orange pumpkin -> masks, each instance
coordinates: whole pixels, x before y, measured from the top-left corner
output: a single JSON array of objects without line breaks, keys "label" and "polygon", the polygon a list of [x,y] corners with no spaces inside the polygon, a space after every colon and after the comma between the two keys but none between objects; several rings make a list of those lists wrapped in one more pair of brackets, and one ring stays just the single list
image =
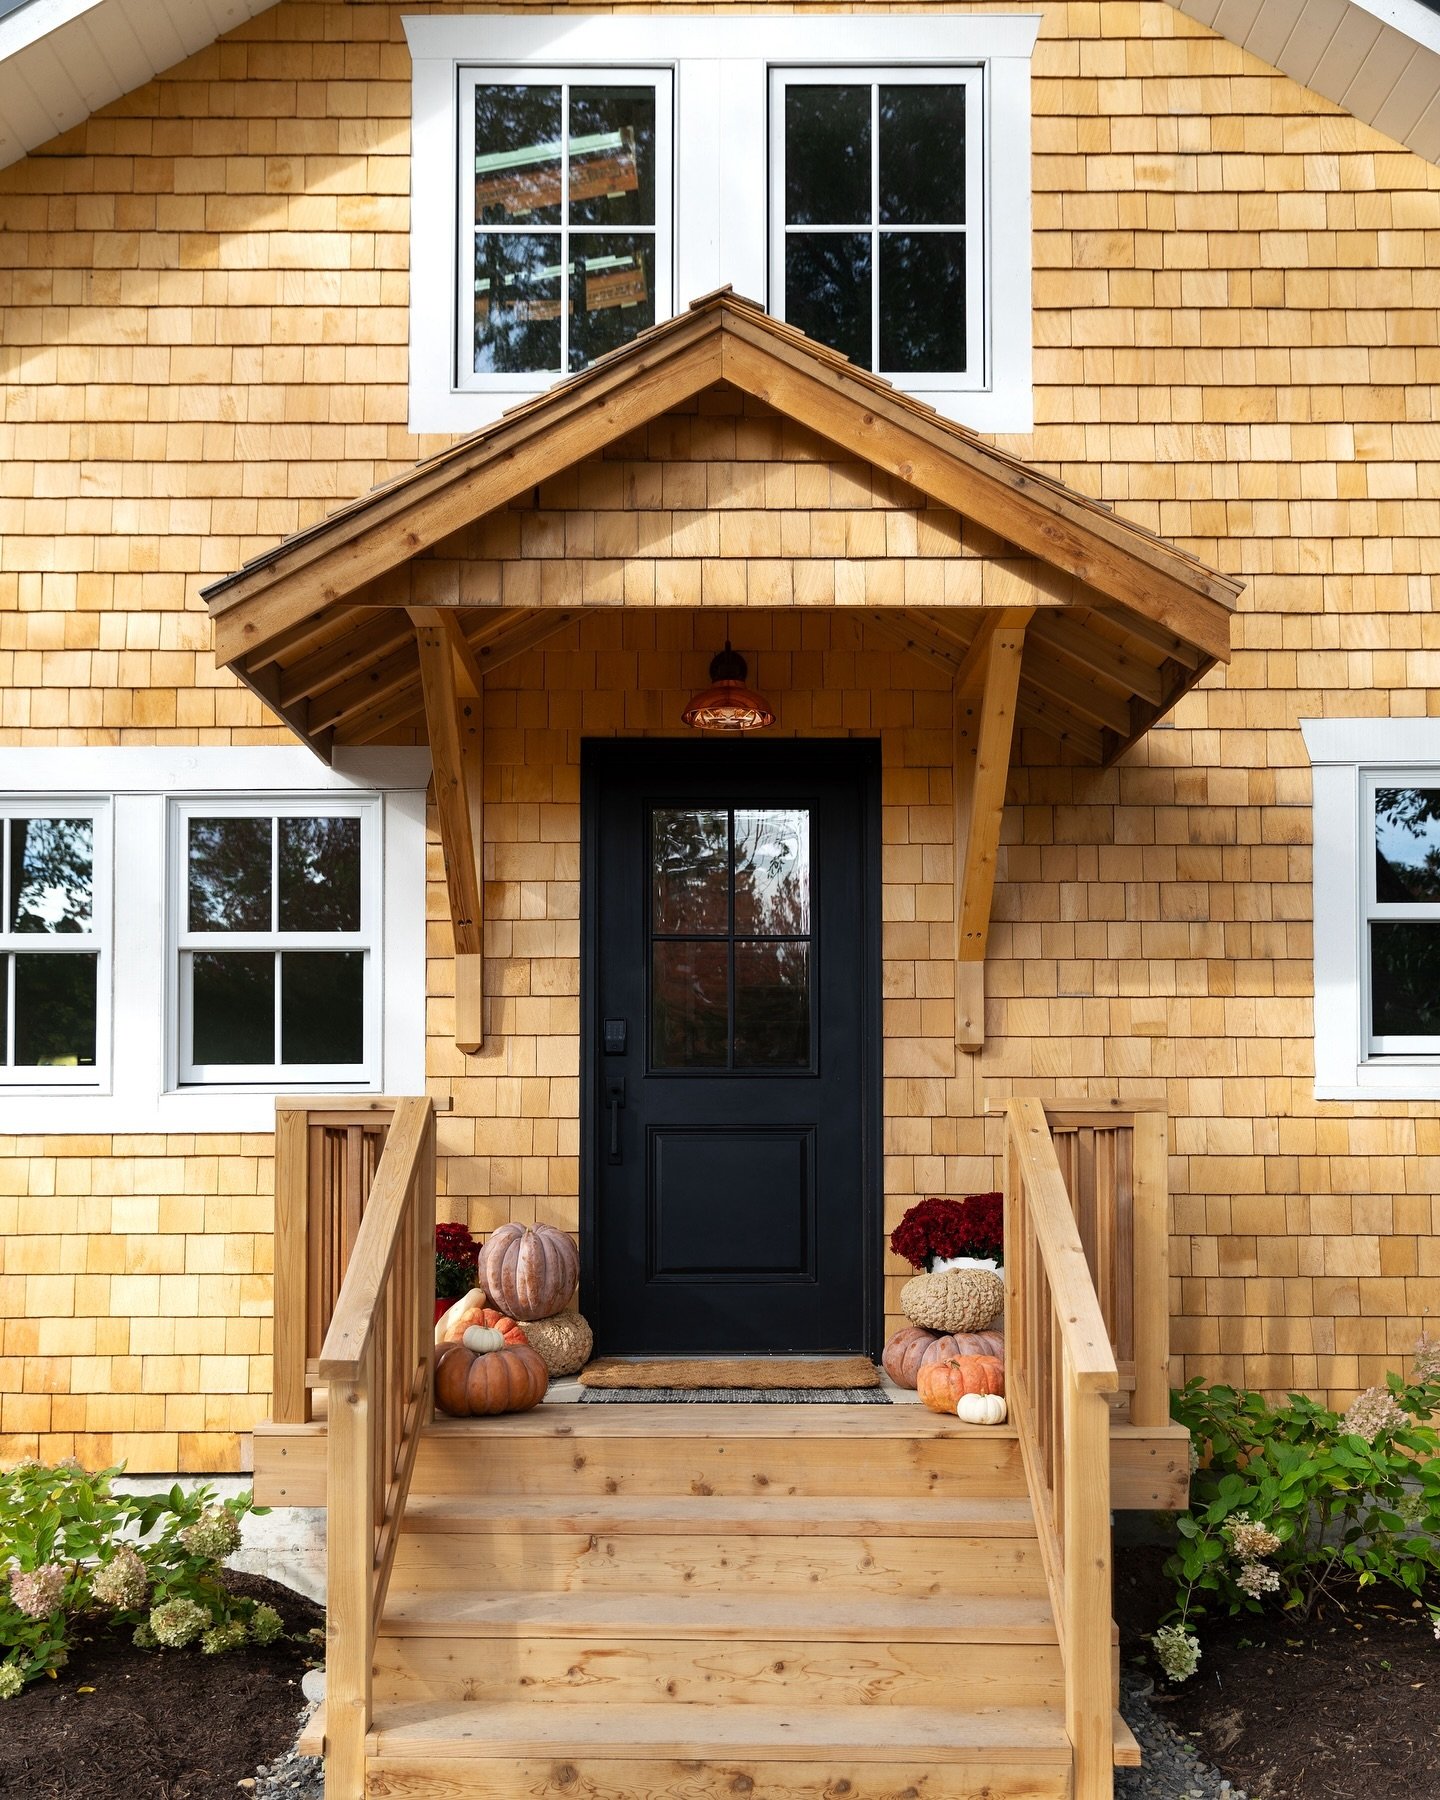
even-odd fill
[{"label": "orange pumpkin", "polygon": [[1002,1334],[991,1331],[979,1332],[962,1332],[936,1337],[923,1353],[920,1360],[921,1365],[962,1357],[981,1356],[1004,1360],[1004,1339]]},{"label": "orange pumpkin", "polygon": [[440,1352],[435,1367],[436,1402],[442,1411],[454,1417],[487,1416],[528,1410],[539,1404],[548,1389],[549,1375],[542,1358],[526,1343],[478,1354],[461,1344],[447,1344]]},{"label": "orange pumpkin", "polygon": [[965,1393],[1004,1395],[1004,1365],[998,1358],[987,1356],[965,1356],[927,1364],[920,1369],[917,1380],[918,1396],[929,1409],[942,1414],[954,1414],[958,1399]]},{"label": "orange pumpkin", "polygon": [[437,1346],[461,1343],[466,1330],[472,1327],[486,1328],[500,1332],[505,1344],[513,1346],[527,1345],[528,1339],[522,1327],[512,1318],[485,1306],[481,1300],[457,1312],[453,1310],[441,1322],[444,1331],[437,1338]]},{"label": "orange pumpkin", "polygon": [[882,1356],[882,1365],[886,1373],[898,1386],[914,1389],[919,1369],[937,1338],[935,1333],[922,1327],[908,1326],[896,1331],[886,1343]]}]

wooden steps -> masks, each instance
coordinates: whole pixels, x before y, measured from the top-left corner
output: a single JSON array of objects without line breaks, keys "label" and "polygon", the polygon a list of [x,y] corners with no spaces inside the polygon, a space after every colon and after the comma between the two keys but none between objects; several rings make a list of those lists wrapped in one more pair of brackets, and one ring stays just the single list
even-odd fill
[{"label": "wooden steps", "polygon": [[[516,1794],[597,1800],[792,1800],[842,1792],[850,1800],[889,1800],[908,1791],[931,1800],[1063,1800],[1072,1790],[1060,1651],[1015,1438],[905,1407],[657,1406],[548,1407],[509,1419],[438,1424],[423,1436],[375,1652],[366,1793],[419,1800],[512,1800]],[[1116,1760],[1133,1760],[1133,1743],[1117,1720]]]}]

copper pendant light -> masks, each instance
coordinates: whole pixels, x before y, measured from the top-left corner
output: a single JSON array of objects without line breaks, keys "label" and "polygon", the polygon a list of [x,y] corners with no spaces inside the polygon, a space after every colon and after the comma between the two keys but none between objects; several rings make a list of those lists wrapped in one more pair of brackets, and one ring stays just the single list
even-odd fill
[{"label": "copper pendant light", "polygon": [[696,730],[734,733],[763,729],[775,723],[774,713],[762,696],[747,684],[748,667],[744,657],[733,649],[727,636],[724,649],[714,657],[710,666],[711,685],[694,696],[682,715],[683,723]]}]

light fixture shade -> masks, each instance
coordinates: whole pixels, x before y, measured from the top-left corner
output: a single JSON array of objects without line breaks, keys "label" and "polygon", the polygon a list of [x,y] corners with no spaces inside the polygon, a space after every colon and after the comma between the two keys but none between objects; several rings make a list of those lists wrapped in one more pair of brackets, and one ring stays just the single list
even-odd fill
[{"label": "light fixture shade", "polygon": [[710,669],[711,685],[694,696],[682,715],[682,722],[692,729],[720,732],[744,732],[766,728],[775,722],[775,715],[762,696],[747,684],[748,668],[743,656],[733,650],[727,638],[726,646],[712,661]]}]

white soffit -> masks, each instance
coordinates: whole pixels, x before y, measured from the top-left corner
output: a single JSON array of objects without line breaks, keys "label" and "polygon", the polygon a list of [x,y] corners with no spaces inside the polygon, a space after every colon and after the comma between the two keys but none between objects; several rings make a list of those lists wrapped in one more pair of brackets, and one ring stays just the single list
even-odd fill
[{"label": "white soffit", "polygon": [[0,168],[15,162],[31,150],[82,122],[88,115],[202,49],[249,18],[267,9],[275,0],[32,0],[13,8],[0,1]]},{"label": "white soffit", "polygon": [[1179,9],[1366,123],[1434,162],[1440,162],[1440,14],[1419,0],[1173,0]]}]

